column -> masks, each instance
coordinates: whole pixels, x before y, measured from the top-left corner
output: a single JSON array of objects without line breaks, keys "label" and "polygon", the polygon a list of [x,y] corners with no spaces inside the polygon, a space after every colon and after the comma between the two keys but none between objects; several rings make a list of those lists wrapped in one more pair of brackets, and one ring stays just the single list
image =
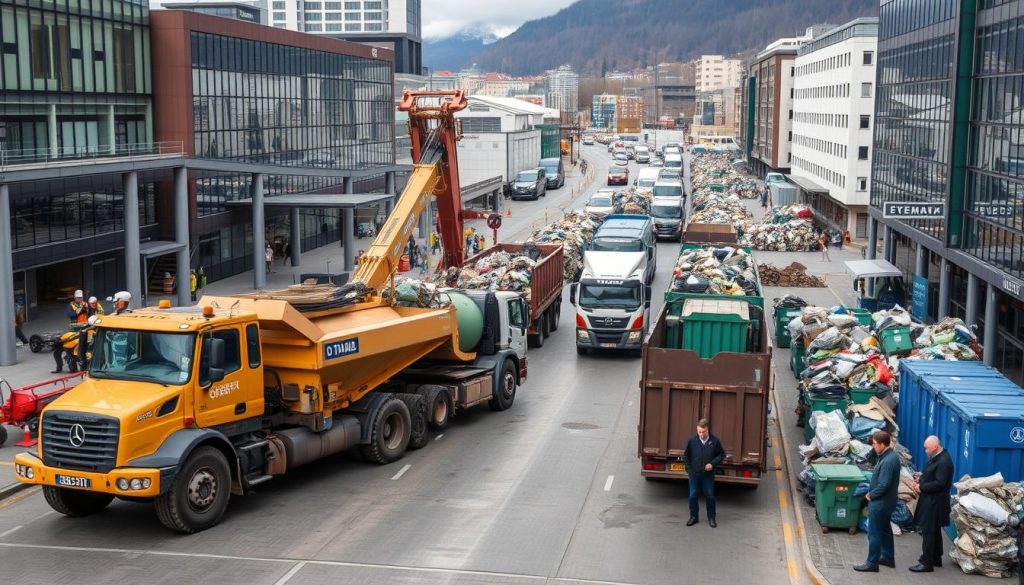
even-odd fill
[{"label": "column", "polygon": [[493,192],[492,196],[493,200],[493,209],[496,213],[501,211],[501,206],[502,202],[501,193],[500,189],[498,189]]},{"label": "column", "polygon": [[985,312],[985,325],[983,335],[983,360],[986,365],[995,366],[996,343],[998,323],[998,306],[1000,299],[1000,292],[995,286],[990,283],[987,286],[987,294]]},{"label": "column", "polygon": [[883,234],[883,252],[884,260],[892,263],[894,249],[893,236],[893,232],[892,228],[885,224]]},{"label": "column", "polygon": [[[0,242],[0,275],[4,275],[0,280],[0,314],[7,323],[0,334],[0,366],[16,365],[17,361],[14,328],[15,330],[15,314],[13,273],[12,241],[10,237],[1,237]],[[9,187],[5,184],[0,184],[0,226],[11,226]]]},{"label": "column", "polygon": [[55,158],[59,156],[58,139],[58,131],[56,109],[56,104],[51,104],[48,108],[47,120],[49,147],[49,155]]},{"label": "column", "polygon": [[[135,171],[122,174],[124,197],[125,263],[126,284],[128,292],[132,295],[133,303],[141,303],[143,297],[141,265],[138,189],[138,175]],[[182,286],[180,280],[178,284],[179,290]]]},{"label": "column", "polygon": [[928,276],[928,249],[922,245],[918,244],[915,265],[915,274],[922,277],[927,278]]},{"label": "column", "polygon": [[290,210],[291,214],[291,230],[289,236],[290,259],[293,267],[297,267],[300,265],[301,247],[301,219],[300,208],[295,207]]},{"label": "column", "polygon": [[878,226],[878,220],[869,217],[868,222],[868,233],[866,253],[866,259],[875,259],[877,254]]},{"label": "column", "polygon": [[115,113],[115,109],[112,103],[108,108],[106,123],[107,128],[106,129],[109,143],[108,145],[108,152],[111,154],[116,154],[116,136]]},{"label": "column", "polygon": [[263,174],[253,173],[251,186],[252,194],[253,233],[254,279],[254,289],[266,288],[267,278],[265,256],[265,228]]},{"label": "column", "polygon": [[978,320],[978,306],[980,290],[980,279],[973,273],[968,274],[966,301],[966,308],[965,323],[969,326],[976,324]]},{"label": "column", "polygon": [[385,193],[390,196],[385,203],[385,211],[388,217],[389,216],[394,207],[396,196],[395,175],[395,171],[385,172]]},{"label": "column", "polygon": [[346,207],[342,209],[342,240],[344,267],[344,271],[353,271],[355,262],[354,221],[354,208],[350,207]]},{"label": "column", "polygon": [[191,266],[189,214],[188,173],[185,167],[174,168],[174,204],[175,226],[175,241],[180,247],[176,253],[176,262],[178,277],[178,306],[191,306]]},{"label": "column", "polygon": [[939,291],[937,315],[937,320],[941,321],[945,317],[949,316],[950,296],[950,286],[951,268],[947,258],[941,258],[940,271]]},{"label": "column", "polygon": [[[341,246],[346,249],[343,254],[347,255],[348,251],[345,241],[345,234],[353,230],[353,214],[351,210],[348,210],[350,214],[346,215],[346,210],[342,209],[342,231]],[[344,194],[353,194],[353,179],[350,177],[343,177],[343,190]],[[346,270],[351,270],[346,265]]]}]

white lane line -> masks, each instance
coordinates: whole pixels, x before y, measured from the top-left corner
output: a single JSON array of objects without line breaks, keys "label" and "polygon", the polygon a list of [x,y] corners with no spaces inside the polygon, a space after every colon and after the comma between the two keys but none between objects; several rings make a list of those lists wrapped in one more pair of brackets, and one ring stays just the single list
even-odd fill
[{"label": "white lane line", "polygon": [[407,464],[401,468],[390,480],[398,480],[411,468],[411,464]]},{"label": "white lane line", "polygon": [[0,538],[6,537],[7,536],[15,532],[23,527],[22,525],[18,525],[2,533],[0,533]]},{"label": "white lane line", "polygon": [[302,561],[296,564],[275,583],[275,585],[284,585],[302,569],[306,565],[306,561]]},{"label": "white lane line", "polygon": [[611,489],[614,479],[614,475],[609,475],[604,485],[604,491],[609,492]]},{"label": "white lane line", "polygon": [[51,510],[46,512],[45,512],[38,517],[41,518],[58,513],[55,511]]},{"label": "white lane line", "polygon": [[436,441],[441,439],[444,435],[444,433],[440,433],[442,434],[437,435],[434,440]]}]

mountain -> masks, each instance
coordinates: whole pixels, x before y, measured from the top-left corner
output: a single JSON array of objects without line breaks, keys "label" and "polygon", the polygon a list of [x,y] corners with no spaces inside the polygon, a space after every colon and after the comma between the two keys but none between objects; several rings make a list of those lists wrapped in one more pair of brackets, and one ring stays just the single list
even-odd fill
[{"label": "mountain", "polygon": [[603,71],[628,70],[661,62],[687,61],[703,54],[734,54],[753,47],[761,48],[778,38],[802,35],[806,27],[825,22],[838,25],[858,17],[878,15],[878,0],[580,0],[554,15],[525,23],[512,34],[484,47],[463,62],[475,62],[484,70],[495,70],[514,75],[537,74],[566,63],[582,74],[599,74]]},{"label": "mountain", "polygon": [[476,29],[466,29],[450,37],[441,39],[425,40],[423,44],[422,53],[423,66],[428,68],[432,71],[441,69],[456,71],[467,67],[472,64],[472,56],[481,52],[490,44],[494,43],[498,39],[492,31]]}]

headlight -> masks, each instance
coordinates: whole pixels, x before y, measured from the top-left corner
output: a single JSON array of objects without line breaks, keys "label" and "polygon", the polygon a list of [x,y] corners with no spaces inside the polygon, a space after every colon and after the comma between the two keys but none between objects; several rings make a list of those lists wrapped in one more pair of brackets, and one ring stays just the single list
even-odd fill
[{"label": "headlight", "polygon": [[148,489],[150,488],[152,484],[151,479],[147,478],[143,478],[142,481],[142,488],[144,489]]},{"label": "headlight", "polygon": [[116,483],[119,490],[124,491],[129,491],[129,481],[124,478],[119,478]]},{"label": "headlight", "polygon": [[142,480],[139,478],[135,478],[130,481],[130,488],[133,490],[141,490],[142,488]]},{"label": "headlight", "polygon": [[641,339],[642,331],[637,330],[635,331],[631,331],[628,336],[628,342],[637,342]]},{"label": "headlight", "polygon": [[583,329],[577,329],[577,338],[581,340],[589,340],[589,334],[587,330]]},{"label": "headlight", "polygon": [[25,474],[28,479],[34,479],[34,469],[31,467],[26,467],[25,470]]}]

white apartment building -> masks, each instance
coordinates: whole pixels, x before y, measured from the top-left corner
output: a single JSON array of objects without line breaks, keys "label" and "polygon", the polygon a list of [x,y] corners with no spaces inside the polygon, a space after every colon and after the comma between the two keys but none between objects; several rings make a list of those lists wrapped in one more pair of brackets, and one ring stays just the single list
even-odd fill
[{"label": "white apartment building", "polygon": [[695,88],[697,92],[711,92],[722,89],[740,87],[742,63],[739,59],[728,59],[721,55],[702,55],[696,64]]},{"label": "white apartment building", "polygon": [[545,86],[546,102],[548,107],[572,114],[576,113],[578,109],[578,99],[579,75],[573,71],[569,65],[563,65],[554,70],[547,71],[545,78]]},{"label": "white apartment building", "polygon": [[801,46],[794,64],[791,182],[799,186],[805,202],[812,206],[820,222],[840,231],[848,230],[855,239],[867,237],[874,104],[877,54],[878,18],[857,19],[828,31]]}]

